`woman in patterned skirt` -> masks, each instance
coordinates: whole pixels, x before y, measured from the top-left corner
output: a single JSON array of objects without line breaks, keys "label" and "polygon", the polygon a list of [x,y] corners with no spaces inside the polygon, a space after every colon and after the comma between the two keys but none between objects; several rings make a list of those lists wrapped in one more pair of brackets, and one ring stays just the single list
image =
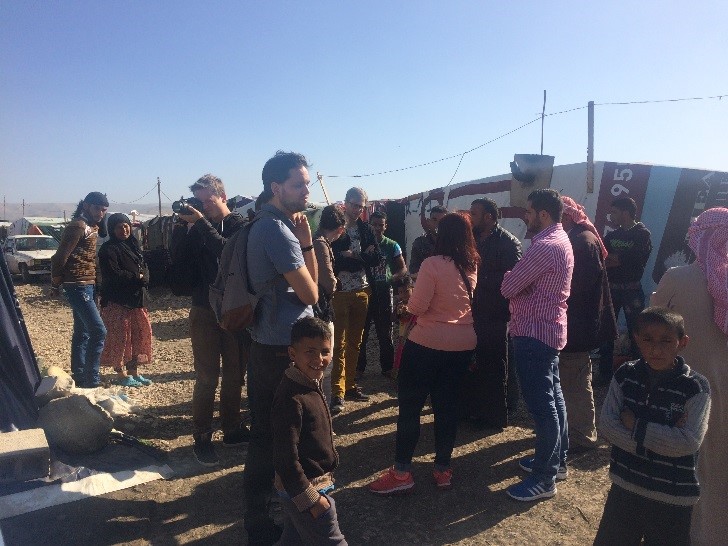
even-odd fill
[{"label": "woman in patterned skirt", "polygon": [[109,240],[103,244],[99,252],[99,263],[102,275],[101,292],[101,315],[108,332],[101,360],[102,365],[113,367],[118,376],[118,383],[123,386],[138,387],[151,384],[150,380],[139,374],[137,365],[150,363],[152,358],[151,335],[151,326],[147,309],[147,288],[149,280],[149,272],[144,260],[138,240],[131,233],[131,222],[127,216],[119,212],[108,217]]}]

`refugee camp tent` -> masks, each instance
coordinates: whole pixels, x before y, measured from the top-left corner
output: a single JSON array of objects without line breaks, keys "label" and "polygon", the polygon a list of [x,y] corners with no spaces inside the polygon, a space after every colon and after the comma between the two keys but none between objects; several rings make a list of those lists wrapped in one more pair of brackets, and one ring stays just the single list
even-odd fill
[{"label": "refugee camp tent", "polygon": [[0,308],[0,433],[26,429],[34,427],[38,417],[38,410],[34,397],[35,391],[41,380],[37,362],[22,314],[2,248],[0,248],[0,297],[2,301]]}]

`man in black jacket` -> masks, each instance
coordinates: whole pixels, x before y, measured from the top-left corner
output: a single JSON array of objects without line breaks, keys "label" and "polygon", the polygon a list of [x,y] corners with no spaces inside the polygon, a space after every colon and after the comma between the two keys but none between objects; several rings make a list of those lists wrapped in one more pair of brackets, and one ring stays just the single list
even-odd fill
[{"label": "man in black jacket", "polygon": [[[637,209],[636,201],[629,197],[620,197],[611,202],[610,216],[611,222],[618,225],[617,229],[608,233],[604,238],[604,244],[608,252],[605,264],[608,272],[611,295],[615,316],[619,316],[621,309],[624,313],[630,347],[628,357],[632,360],[640,357],[639,350],[633,342],[633,327],[635,319],[645,307],[645,295],[641,285],[641,280],[652,249],[651,234],[642,222],[636,221]],[[600,383],[608,384],[611,379],[613,366],[614,340],[601,347],[599,369]]]},{"label": "man in black jacket", "polygon": [[507,415],[509,407],[513,408],[517,404],[518,392],[514,369],[509,370],[507,325],[510,319],[508,300],[501,295],[501,286],[505,272],[511,270],[522,256],[521,245],[518,239],[509,232],[498,225],[499,209],[493,200],[485,198],[473,200],[470,211],[477,247],[481,259],[472,310],[477,340],[475,367],[466,374],[463,389],[463,411],[466,417],[472,418],[479,425],[486,428],[501,429],[508,425]]},{"label": "man in black jacket", "polygon": [[190,187],[191,192],[202,204],[202,212],[190,207],[178,216],[183,221],[174,227],[171,248],[173,263],[189,263],[192,288],[192,305],[189,316],[194,365],[196,376],[192,400],[194,455],[198,462],[205,466],[216,466],[220,462],[212,444],[214,401],[222,361],[222,381],[220,399],[220,414],[224,446],[233,447],[248,442],[249,430],[242,424],[240,412],[241,393],[249,344],[242,337],[221,329],[209,304],[209,287],[217,275],[219,258],[226,240],[242,227],[244,220],[238,213],[231,213],[227,206],[225,190],[221,179],[207,173]]},{"label": "man in black jacket", "polygon": [[335,415],[343,411],[344,398],[356,401],[366,401],[370,398],[362,392],[355,382],[356,370],[373,283],[372,268],[380,262],[382,256],[372,227],[362,221],[360,217],[367,204],[367,194],[362,188],[353,187],[346,192],[344,211],[346,220],[345,233],[331,245],[334,256],[334,271],[337,277],[338,288],[333,297],[334,316],[334,354],[332,374],[332,389],[331,412]]}]

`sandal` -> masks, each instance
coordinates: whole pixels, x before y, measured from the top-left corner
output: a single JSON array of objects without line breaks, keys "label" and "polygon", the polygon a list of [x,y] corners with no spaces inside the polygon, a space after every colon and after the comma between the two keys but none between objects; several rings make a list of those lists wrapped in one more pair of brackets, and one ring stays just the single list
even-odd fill
[{"label": "sandal", "polygon": [[141,385],[146,386],[153,384],[153,381],[144,377],[141,375],[135,375],[134,374],[133,379],[140,383]]},{"label": "sandal", "polygon": [[117,382],[118,385],[126,387],[140,387],[144,384],[130,376],[125,376],[127,377],[120,378]]}]

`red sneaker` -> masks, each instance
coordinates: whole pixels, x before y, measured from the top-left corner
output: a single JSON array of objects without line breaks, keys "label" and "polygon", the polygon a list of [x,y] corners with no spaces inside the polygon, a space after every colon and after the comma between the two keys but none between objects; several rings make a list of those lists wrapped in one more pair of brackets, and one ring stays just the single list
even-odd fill
[{"label": "red sneaker", "polygon": [[451,488],[452,484],[452,469],[448,469],[444,471],[433,470],[433,477],[436,484],[439,489],[447,489]]},{"label": "red sneaker", "polygon": [[371,492],[382,495],[402,494],[406,494],[410,492],[414,486],[414,480],[411,472],[398,472],[392,466],[377,479],[369,484],[368,488]]}]

